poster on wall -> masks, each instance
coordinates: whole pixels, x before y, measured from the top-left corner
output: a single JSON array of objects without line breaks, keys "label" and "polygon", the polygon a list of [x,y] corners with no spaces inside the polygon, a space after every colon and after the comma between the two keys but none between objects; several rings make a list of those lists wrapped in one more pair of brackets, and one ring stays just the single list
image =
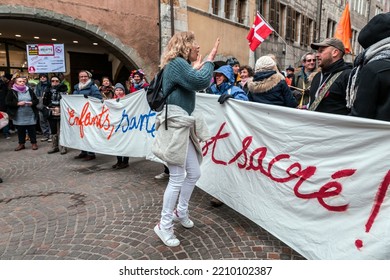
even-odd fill
[{"label": "poster on wall", "polygon": [[47,73],[66,72],[65,65],[65,59],[64,44],[27,44],[27,50],[28,72],[31,73]]}]

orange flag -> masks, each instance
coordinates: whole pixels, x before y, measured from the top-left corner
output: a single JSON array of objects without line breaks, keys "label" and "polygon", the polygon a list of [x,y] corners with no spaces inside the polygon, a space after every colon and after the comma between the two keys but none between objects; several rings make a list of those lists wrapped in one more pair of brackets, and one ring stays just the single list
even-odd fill
[{"label": "orange flag", "polygon": [[352,32],[351,25],[350,14],[349,7],[349,3],[347,2],[344,10],[341,17],[336,29],[334,36],[336,38],[340,39],[343,43],[346,50],[346,53],[351,53],[352,50],[351,45]]}]

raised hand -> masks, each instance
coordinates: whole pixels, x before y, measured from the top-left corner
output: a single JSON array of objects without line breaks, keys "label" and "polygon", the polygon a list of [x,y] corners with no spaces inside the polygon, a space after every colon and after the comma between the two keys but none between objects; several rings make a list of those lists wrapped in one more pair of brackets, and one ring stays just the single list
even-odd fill
[{"label": "raised hand", "polygon": [[217,38],[217,39],[213,48],[209,54],[207,60],[208,61],[213,61],[215,58],[216,54],[217,54],[220,42],[220,38]]}]

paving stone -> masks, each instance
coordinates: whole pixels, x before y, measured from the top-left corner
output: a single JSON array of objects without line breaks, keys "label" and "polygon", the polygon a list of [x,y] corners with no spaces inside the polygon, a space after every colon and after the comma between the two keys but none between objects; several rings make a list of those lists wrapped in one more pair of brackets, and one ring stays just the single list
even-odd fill
[{"label": "paving stone", "polygon": [[210,196],[196,187],[190,202],[190,214],[195,224],[194,229],[185,229],[177,224],[174,232],[181,241],[181,245],[174,248],[166,247],[154,233],[153,228],[159,221],[166,181],[158,181],[153,178],[162,168],[161,164],[131,157],[129,169],[115,170],[110,167],[116,159],[112,156],[97,154],[96,160],[85,162],[72,158],[80,152],[71,148],[67,155],[54,154],[48,155],[47,151],[50,147],[51,143],[40,143],[38,151],[32,151],[27,143],[27,149],[19,152],[12,151],[17,145],[17,137],[14,133],[10,140],[0,139],[0,176],[4,181],[0,186],[0,259],[7,260],[124,260],[128,259],[145,260],[166,260],[189,259],[199,260],[238,259],[265,259],[300,260],[304,258],[285,244],[248,219],[225,205],[215,208],[210,206]]}]

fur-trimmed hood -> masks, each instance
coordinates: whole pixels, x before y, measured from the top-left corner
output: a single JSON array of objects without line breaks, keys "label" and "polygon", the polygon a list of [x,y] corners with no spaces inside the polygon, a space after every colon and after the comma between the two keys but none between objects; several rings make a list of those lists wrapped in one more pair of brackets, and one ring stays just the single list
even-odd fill
[{"label": "fur-trimmed hood", "polygon": [[257,72],[252,79],[247,82],[249,91],[253,93],[262,93],[270,91],[272,89],[281,82],[284,78],[281,74],[276,72],[277,71],[267,71],[263,72]]}]

